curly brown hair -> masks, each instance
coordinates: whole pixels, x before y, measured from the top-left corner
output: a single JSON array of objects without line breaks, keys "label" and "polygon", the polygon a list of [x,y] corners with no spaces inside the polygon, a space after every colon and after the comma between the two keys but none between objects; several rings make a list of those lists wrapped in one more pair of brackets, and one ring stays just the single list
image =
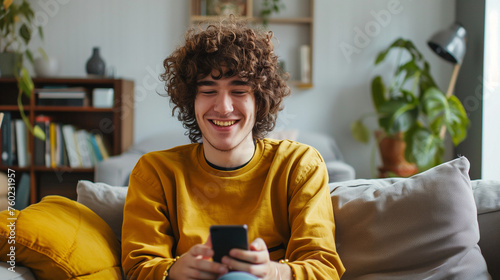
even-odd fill
[{"label": "curly brown hair", "polygon": [[278,112],[283,109],[282,104],[283,99],[290,94],[290,89],[287,84],[288,74],[283,72],[279,67],[277,58],[272,41],[273,33],[250,28],[245,22],[231,18],[222,20],[217,24],[210,24],[203,30],[200,25],[196,28],[190,28],[185,35],[185,45],[178,48],[163,61],[165,71],[160,77],[165,83],[165,89],[173,105],[172,116],[178,110],[178,118],[188,130],[189,139],[194,143],[199,141],[202,136],[196,120],[194,106],[197,90],[197,81],[211,74],[214,69],[223,74],[222,68],[226,69],[224,76],[230,73],[248,81],[255,95],[256,109],[256,121],[252,132],[255,139],[262,138],[275,127]]}]

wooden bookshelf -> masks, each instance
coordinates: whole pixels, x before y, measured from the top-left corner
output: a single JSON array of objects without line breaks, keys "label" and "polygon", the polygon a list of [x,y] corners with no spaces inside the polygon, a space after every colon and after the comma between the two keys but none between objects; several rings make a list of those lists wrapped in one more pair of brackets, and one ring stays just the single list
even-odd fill
[{"label": "wooden bookshelf", "polygon": [[[35,89],[45,87],[80,87],[85,88],[88,105],[84,106],[43,106],[37,105],[36,95],[33,93],[30,98],[23,98],[23,104],[26,116],[30,119],[30,124],[34,124],[36,116],[43,115],[50,117],[51,121],[63,124],[70,124],[90,132],[100,134],[107,145],[110,155],[116,155],[122,153],[133,144],[134,94],[134,85],[133,81],[123,79],[91,78],[33,78]],[[30,175],[30,203],[36,203],[43,197],[47,195],[62,195],[76,200],[76,187],[78,180],[93,180],[94,174],[94,168],[72,168],[68,166],[49,167],[36,165],[34,161],[35,147],[34,135],[28,133],[28,145],[29,161],[27,167],[8,166],[0,162],[0,171],[5,172],[9,169],[16,171],[16,178],[21,178],[21,174],[27,171]],[[18,95],[17,82],[14,78],[0,78],[0,112],[10,112],[12,119],[21,119],[17,104]],[[96,88],[110,88],[114,90],[113,104],[111,108],[93,108],[92,91]]]},{"label": "wooden bookshelf", "polygon": [[[299,89],[311,89],[314,85],[313,80],[314,48],[313,44],[314,22],[314,0],[288,0],[282,1],[285,6],[278,14],[273,14],[268,20],[268,24],[265,28],[273,31],[279,42],[276,46],[276,52],[281,60],[285,65],[285,71],[290,74],[289,84]],[[217,22],[222,18],[218,15],[214,14],[213,8],[209,7],[219,0],[190,0],[190,8],[189,21],[191,26],[195,26],[200,23],[213,22]],[[262,1],[258,0],[233,0],[228,2],[238,3],[245,6],[242,14],[237,15],[239,18],[244,19],[262,28],[262,20],[259,15],[262,8]],[[310,46],[309,60],[309,78],[304,81],[301,76],[300,46],[305,45]]]}]

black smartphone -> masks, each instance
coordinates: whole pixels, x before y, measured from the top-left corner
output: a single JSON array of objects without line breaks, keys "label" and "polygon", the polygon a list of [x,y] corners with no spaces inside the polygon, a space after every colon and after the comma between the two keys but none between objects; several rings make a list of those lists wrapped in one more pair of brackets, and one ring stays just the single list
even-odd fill
[{"label": "black smartphone", "polygon": [[212,246],[214,253],[213,260],[220,263],[222,257],[226,255],[229,256],[229,251],[234,248],[236,248],[248,250],[248,244],[247,225],[214,225],[210,227],[210,234]]}]

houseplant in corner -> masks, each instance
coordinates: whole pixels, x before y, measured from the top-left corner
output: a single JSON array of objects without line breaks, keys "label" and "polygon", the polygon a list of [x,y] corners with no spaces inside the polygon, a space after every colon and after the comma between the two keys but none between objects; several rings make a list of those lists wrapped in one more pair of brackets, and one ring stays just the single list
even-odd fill
[{"label": "houseplant in corner", "polygon": [[[456,96],[447,97],[437,86],[431,74],[429,64],[411,41],[400,38],[392,43],[389,47],[379,53],[375,61],[375,66],[385,60],[389,52],[396,49],[400,51],[398,55],[394,73],[390,82],[386,84],[380,74],[373,78],[371,86],[371,93],[379,128],[375,133],[380,149],[384,146],[394,147],[394,144],[387,144],[387,138],[402,141],[404,156],[394,156],[403,161],[400,165],[384,162],[391,157],[381,153],[384,166],[379,168],[381,176],[393,175],[400,176],[408,176],[419,171],[423,171],[441,163],[444,152],[444,135],[447,131],[455,146],[466,138],[469,121],[463,106]],[[368,143],[371,133],[362,121],[370,115],[365,115],[351,124],[351,131],[354,138],[364,143]],[[412,168],[413,162],[419,169]]]},{"label": "houseplant in corner", "polygon": [[[34,87],[33,82],[29,73],[25,66],[26,59],[33,64],[33,54],[27,46],[31,40],[35,30],[42,39],[43,37],[42,27],[35,28],[33,21],[35,14],[28,1],[24,0],[17,1],[9,0],[3,0],[0,9],[0,41],[1,71],[0,76],[14,76],[18,83],[18,105],[21,116],[28,129],[37,137],[42,139],[46,138],[44,133],[38,126],[32,127],[24,111],[22,101],[22,94],[30,98]],[[46,56],[42,49],[40,49],[41,53]]]},{"label": "houseplant in corner", "polygon": [[285,8],[284,2],[283,4],[281,0],[263,0],[262,4],[262,8],[260,12],[260,17],[261,17],[263,21],[263,25],[266,26],[268,25],[270,16],[274,13],[278,14],[281,10]]}]

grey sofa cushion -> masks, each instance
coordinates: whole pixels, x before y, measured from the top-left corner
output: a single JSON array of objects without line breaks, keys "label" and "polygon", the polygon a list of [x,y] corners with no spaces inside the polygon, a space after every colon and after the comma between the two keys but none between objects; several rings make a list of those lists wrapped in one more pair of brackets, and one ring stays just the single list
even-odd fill
[{"label": "grey sofa cushion", "polygon": [[15,266],[14,272],[8,269],[12,267],[10,264],[4,262],[0,262],[0,279],[5,280],[36,280],[36,279],[34,275],[29,268],[21,266],[17,263]]},{"label": "grey sofa cushion", "polygon": [[77,185],[77,201],[86,206],[98,215],[109,225],[119,240],[121,240],[121,235],[123,216],[123,210],[128,188],[120,186],[112,186],[102,183],[95,183],[84,180],[80,180]]},{"label": "grey sofa cushion", "polygon": [[493,279],[500,279],[500,233],[498,225],[500,225],[500,181],[496,180],[472,180],[472,187],[478,213],[478,222],[480,229],[480,233],[481,237],[479,243],[482,253],[486,260],[488,266],[488,270]]},{"label": "grey sofa cushion", "polygon": [[463,157],[438,166],[409,178],[359,180],[330,184],[335,217],[337,250],[346,268],[342,279],[489,279],[486,264],[478,245],[479,235],[476,207],[468,174],[469,161]]}]

